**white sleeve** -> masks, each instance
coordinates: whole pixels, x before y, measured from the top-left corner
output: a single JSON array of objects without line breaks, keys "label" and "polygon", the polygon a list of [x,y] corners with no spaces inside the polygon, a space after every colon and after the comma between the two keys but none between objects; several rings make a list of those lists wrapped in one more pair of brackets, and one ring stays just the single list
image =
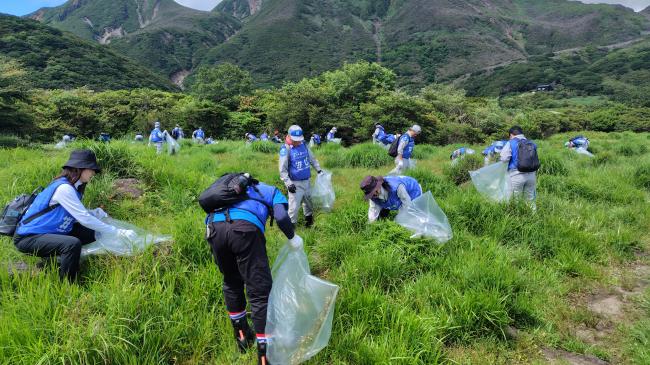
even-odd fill
[{"label": "white sleeve", "polygon": [[381,207],[371,200],[369,200],[369,202],[368,219],[370,223],[375,222],[378,218],[380,214],[381,210]]},{"label": "white sleeve", "polygon": [[500,161],[505,162],[507,162],[511,160],[512,154],[510,143],[506,143],[502,150],[500,154]]},{"label": "white sleeve", "polygon": [[410,206],[412,201],[410,196],[407,191],[404,184],[400,184],[397,190],[397,194],[402,203],[402,207],[406,207]]},{"label": "white sleeve", "polygon": [[115,227],[104,223],[90,214],[78,198],[76,190],[70,184],[63,184],[58,187],[52,197],[50,204],[51,205],[58,203],[82,225],[90,229],[104,233],[115,234],[117,230]]}]

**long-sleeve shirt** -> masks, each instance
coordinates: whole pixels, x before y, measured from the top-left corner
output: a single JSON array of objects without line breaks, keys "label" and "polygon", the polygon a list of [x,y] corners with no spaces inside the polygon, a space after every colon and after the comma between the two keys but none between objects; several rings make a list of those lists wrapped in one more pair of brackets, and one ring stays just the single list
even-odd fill
[{"label": "long-sleeve shirt", "polygon": [[[294,148],[290,145],[287,145],[287,152],[284,156],[280,155],[279,161],[280,177],[284,183],[286,187],[288,187],[293,184],[289,174],[289,158],[291,153],[289,149]],[[309,155],[310,163],[317,171],[321,171],[321,167],[318,161],[315,157],[310,149],[306,145]]]},{"label": "long-sleeve shirt", "polygon": [[[500,154],[500,161],[505,162],[509,162],[512,156],[512,151],[510,143],[506,143],[502,150]],[[526,139],[524,135],[520,134],[521,135],[517,135],[514,137],[521,140]]]},{"label": "long-sleeve shirt", "polygon": [[[402,203],[400,210],[406,208],[411,205],[412,201],[408,192],[403,184],[399,185],[397,190],[397,194]],[[375,222],[378,218],[381,212],[382,208],[371,199],[369,202],[368,218],[369,222]],[[378,199],[384,201],[388,199],[388,191],[382,187]]]},{"label": "long-sleeve shirt", "polygon": [[381,133],[381,129],[380,128],[376,128],[372,136],[373,138],[373,143],[377,144],[382,143],[376,139],[380,134]]},{"label": "long-sleeve shirt", "polygon": [[61,184],[55,191],[50,202],[50,206],[58,203],[80,223],[81,225],[90,229],[104,233],[113,234],[117,233],[117,229],[113,226],[104,223],[92,215],[90,213],[84,206],[78,197],[76,190],[81,184],[77,182],[74,187],[68,184]]},{"label": "long-sleeve shirt", "polygon": [[292,239],[295,235],[294,226],[290,219],[287,211],[287,207],[283,204],[276,204],[273,208],[273,216],[276,222],[278,227],[285,235],[288,239]]}]

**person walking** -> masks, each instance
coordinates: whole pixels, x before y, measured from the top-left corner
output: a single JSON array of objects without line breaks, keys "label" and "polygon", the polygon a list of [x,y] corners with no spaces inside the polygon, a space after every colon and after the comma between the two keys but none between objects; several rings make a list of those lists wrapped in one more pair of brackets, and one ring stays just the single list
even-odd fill
[{"label": "person walking", "polygon": [[508,163],[508,175],[510,182],[508,196],[512,198],[518,198],[522,197],[526,200],[533,210],[536,210],[536,171],[539,169],[540,165],[537,153],[537,147],[535,143],[529,140],[524,136],[522,128],[518,126],[513,126],[509,131],[509,141],[503,148],[500,154],[500,161]]},{"label": "person walking", "polygon": [[156,147],[156,151],[157,155],[162,153],[162,148],[165,137],[164,133],[161,131],[160,126],[161,128],[160,122],[156,121],[154,124],[154,129],[151,131],[149,139],[149,144],[153,143]]}]

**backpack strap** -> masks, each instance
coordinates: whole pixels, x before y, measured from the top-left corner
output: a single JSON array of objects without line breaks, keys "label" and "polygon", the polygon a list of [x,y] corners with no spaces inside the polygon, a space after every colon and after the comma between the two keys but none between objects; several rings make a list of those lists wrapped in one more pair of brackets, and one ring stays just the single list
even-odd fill
[{"label": "backpack strap", "polygon": [[61,205],[57,203],[57,204],[52,205],[33,215],[18,224],[28,224],[34,220],[52,211],[60,206]]}]

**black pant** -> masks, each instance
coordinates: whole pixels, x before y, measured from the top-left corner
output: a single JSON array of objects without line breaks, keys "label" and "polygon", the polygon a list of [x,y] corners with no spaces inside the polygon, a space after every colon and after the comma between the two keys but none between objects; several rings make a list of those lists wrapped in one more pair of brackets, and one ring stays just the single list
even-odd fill
[{"label": "black pant", "polygon": [[266,242],[264,234],[252,223],[242,220],[235,220],[229,223],[225,222],[211,223],[210,228],[210,234],[207,238],[212,250],[215,261],[224,277],[223,286],[223,292],[228,312],[241,312],[246,310],[246,302],[245,289],[250,303],[253,324],[257,333],[261,334],[265,333],[268,300],[272,285],[272,278],[266,250]]},{"label": "black pant", "polygon": [[88,228],[84,227],[77,223],[68,235],[56,234],[40,234],[24,236],[17,236],[14,238],[15,246],[20,252],[40,257],[45,257],[60,256],[61,260],[59,270],[59,275],[62,280],[66,276],[72,283],[76,278],[79,268],[80,255],[82,246],[95,241],[95,231]]}]

